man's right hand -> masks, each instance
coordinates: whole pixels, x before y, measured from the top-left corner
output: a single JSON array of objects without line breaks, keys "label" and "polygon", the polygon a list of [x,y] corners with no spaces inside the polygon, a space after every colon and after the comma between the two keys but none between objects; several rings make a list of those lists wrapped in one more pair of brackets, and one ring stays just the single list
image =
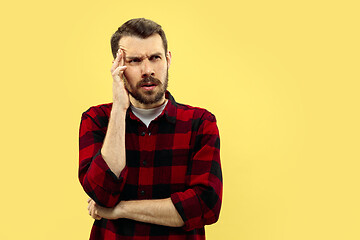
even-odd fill
[{"label": "man's right hand", "polygon": [[125,54],[123,49],[119,48],[117,55],[115,59],[111,68],[111,72],[113,79],[113,107],[118,107],[122,110],[126,111],[130,104],[129,98],[129,94],[124,85],[124,81],[125,76],[124,75],[124,71],[128,67],[124,65],[124,54]]}]

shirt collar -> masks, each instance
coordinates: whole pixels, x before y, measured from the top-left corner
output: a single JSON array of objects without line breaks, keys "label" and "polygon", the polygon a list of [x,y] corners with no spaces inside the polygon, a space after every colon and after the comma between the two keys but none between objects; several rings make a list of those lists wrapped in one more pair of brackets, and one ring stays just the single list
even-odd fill
[{"label": "shirt collar", "polygon": [[[168,102],[165,108],[162,112],[157,118],[158,119],[163,117],[168,121],[171,123],[175,124],[176,123],[176,119],[177,111],[178,104],[168,90],[165,93],[165,98],[168,99]],[[133,120],[137,120],[140,121],[134,114],[131,109],[130,106],[127,110],[126,116]]]},{"label": "shirt collar", "polygon": [[166,96],[164,97],[168,99],[168,103],[162,114],[164,115],[169,122],[174,124],[176,123],[176,119],[177,113],[178,104],[170,93],[169,91],[166,91],[165,95]]}]

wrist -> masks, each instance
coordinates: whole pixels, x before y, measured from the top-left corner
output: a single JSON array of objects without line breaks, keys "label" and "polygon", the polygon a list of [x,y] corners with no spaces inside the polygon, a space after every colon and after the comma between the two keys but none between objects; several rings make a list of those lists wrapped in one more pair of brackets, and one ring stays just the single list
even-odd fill
[{"label": "wrist", "polygon": [[112,114],[119,114],[125,116],[126,114],[126,112],[128,108],[128,106],[125,106],[121,104],[116,101],[114,101],[112,105],[111,115]]},{"label": "wrist", "polygon": [[117,219],[118,218],[126,218],[125,208],[124,207],[126,203],[126,201],[121,201],[120,203],[116,205],[114,209],[114,213]]}]

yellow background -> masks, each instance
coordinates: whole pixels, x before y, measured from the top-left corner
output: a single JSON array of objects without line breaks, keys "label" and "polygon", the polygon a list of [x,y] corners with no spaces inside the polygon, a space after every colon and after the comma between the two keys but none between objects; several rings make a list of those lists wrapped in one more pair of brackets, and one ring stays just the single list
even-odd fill
[{"label": "yellow background", "polygon": [[1,101],[0,239],[88,239],[92,221],[87,212],[86,196],[77,179],[78,155],[78,130],[81,114],[91,106],[112,101],[110,66],[112,61],[109,40],[112,33],[126,20],[136,17],[150,18],[161,24],[166,32],[173,58],[170,74],[169,89],[177,101],[206,108],[216,115],[221,136],[221,152],[224,181],[223,206],[219,222],[206,228],[208,239],[274,240],[333,239],[360,240],[359,146],[360,142],[359,86],[360,43],[359,28],[359,1],[309,1],[264,0],[246,1],[169,1],[90,1],[78,0],[48,1],[40,0],[30,1],[20,0],[1,3],[0,11]]}]

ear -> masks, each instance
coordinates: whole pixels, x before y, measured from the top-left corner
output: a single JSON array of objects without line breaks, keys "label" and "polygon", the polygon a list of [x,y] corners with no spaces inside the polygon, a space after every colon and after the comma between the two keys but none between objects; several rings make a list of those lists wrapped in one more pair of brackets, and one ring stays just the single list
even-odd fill
[{"label": "ear", "polygon": [[169,50],[166,55],[167,65],[168,69],[170,67],[171,61],[171,53]]}]

